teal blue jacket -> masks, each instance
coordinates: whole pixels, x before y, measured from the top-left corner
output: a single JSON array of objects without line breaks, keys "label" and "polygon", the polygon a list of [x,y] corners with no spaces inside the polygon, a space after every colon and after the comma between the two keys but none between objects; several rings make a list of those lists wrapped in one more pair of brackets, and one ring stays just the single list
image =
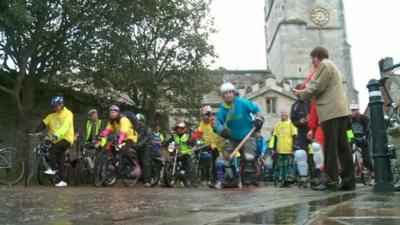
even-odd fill
[{"label": "teal blue jacket", "polygon": [[231,108],[224,103],[223,102],[219,110],[216,114],[216,123],[214,126],[214,130],[219,134],[225,126],[231,129],[231,139],[237,141],[241,141],[248,133],[252,129],[253,125],[253,119],[252,115],[256,114],[256,113],[260,112],[260,108],[256,104],[249,100],[235,96]]}]

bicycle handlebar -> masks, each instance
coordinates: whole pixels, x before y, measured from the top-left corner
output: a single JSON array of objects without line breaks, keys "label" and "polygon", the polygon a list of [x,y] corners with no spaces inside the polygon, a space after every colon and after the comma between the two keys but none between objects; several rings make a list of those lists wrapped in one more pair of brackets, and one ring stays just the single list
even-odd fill
[{"label": "bicycle handlebar", "polygon": [[41,132],[37,132],[33,133],[28,133],[29,136],[34,137],[39,137],[43,135],[43,133]]},{"label": "bicycle handlebar", "polygon": [[368,141],[368,139],[364,137],[358,138],[359,137],[355,137],[352,139],[359,141]]},{"label": "bicycle handlebar", "polygon": [[400,63],[399,63],[397,64],[396,64],[386,68],[383,68],[381,72],[386,73],[384,72],[388,72],[395,69],[400,68]]},{"label": "bicycle handlebar", "polygon": [[51,137],[42,133],[43,132],[38,132],[34,133],[28,133],[29,136],[34,137],[43,137],[45,138],[41,141],[50,141],[52,142],[58,140],[55,137]]},{"label": "bicycle handlebar", "polygon": [[380,85],[382,86],[385,93],[389,101],[386,105],[386,106],[391,107],[393,106],[393,101],[392,97],[387,89],[386,84],[387,80],[391,77],[387,76],[382,77],[379,81]]}]

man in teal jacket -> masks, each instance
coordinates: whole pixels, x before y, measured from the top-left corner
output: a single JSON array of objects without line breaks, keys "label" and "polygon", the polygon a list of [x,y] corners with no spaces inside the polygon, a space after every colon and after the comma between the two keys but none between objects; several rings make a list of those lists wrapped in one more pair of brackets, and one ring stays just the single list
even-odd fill
[{"label": "man in teal jacket", "polygon": [[[214,130],[227,140],[225,147],[225,155],[230,154],[251,130],[253,126],[258,130],[260,130],[264,121],[263,117],[258,115],[260,108],[254,103],[246,99],[240,97],[236,95],[234,86],[230,83],[224,83],[220,89],[224,101],[216,115],[216,121],[214,121]],[[255,173],[256,139],[253,134],[245,143],[240,151],[241,155],[241,159],[244,164],[244,168],[242,172],[242,180],[245,185],[256,184],[254,177]]]}]

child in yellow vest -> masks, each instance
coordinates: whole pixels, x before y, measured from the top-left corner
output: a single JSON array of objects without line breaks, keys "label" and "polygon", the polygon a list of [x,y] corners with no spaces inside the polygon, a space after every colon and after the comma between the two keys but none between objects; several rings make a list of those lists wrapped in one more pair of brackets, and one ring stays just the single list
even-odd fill
[{"label": "child in yellow vest", "polygon": [[293,140],[297,133],[297,129],[293,124],[288,118],[288,112],[282,110],[281,115],[281,121],[278,121],[274,128],[273,133],[273,139],[270,143],[270,147],[274,148],[278,152],[277,160],[277,164],[275,170],[275,181],[281,182],[281,187],[285,187],[290,185],[294,183],[296,178],[295,175],[295,171],[293,151]]}]

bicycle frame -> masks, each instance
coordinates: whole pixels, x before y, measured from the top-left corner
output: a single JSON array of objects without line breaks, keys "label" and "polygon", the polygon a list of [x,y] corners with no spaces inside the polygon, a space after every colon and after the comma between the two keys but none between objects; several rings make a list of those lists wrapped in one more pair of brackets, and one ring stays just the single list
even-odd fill
[{"label": "bicycle frame", "polygon": [[174,149],[175,153],[174,156],[173,167],[172,176],[175,176],[176,169],[178,161],[178,148],[175,147]]},{"label": "bicycle frame", "polygon": [[[180,153],[179,148],[179,147],[174,144],[171,144],[168,148],[168,153],[171,154],[173,153],[173,156],[166,159],[168,161],[172,162],[173,167],[172,170],[172,177],[175,177],[178,169],[178,164],[180,160],[179,158],[184,155]],[[185,172],[187,172],[186,170]]]},{"label": "bicycle frame", "polygon": [[396,122],[400,124],[400,119],[398,115],[398,109],[394,103],[393,99],[388,90],[386,86],[386,81],[390,78],[386,76],[382,78],[379,81],[383,89],[383,91],[386,96],[388,100],[388,103],[384,104],[391,109],[390,110],[388,118],[386,122],[387,122],[387,127],[389,126],[392,121],[390,120],[394,119],[395,121]]},{"label": "bicycle frame", "polygon": [[362,149],[354,144],[353,145],[352,149],[353,151],[353,162],[355,163],[356,169],[358,173],[363,171],[363,161],[361,151],[362,153]]},{"label": "bicycle frame", "polygon": [[[89,148],[89,149],[85,147],[84,147],[80,153],[79,152],[78,158],[83,158],[85,161],[86,162],[90,164],[89,159],[93,165],[94,167],[94,163],[96,159],[96,155],[97,149],[94,149]],[[94,154],[93,151],[94,150]]]},{"label": "bicycle frame", "polygon": [[34,150],[35,153],[37,158],[39,158],[43,159],[44,164],[46,169],[49,168],[49,148],[50,148],[52,144],[50,140],[51,139],[46,138],[39,143],[39,144]]},{"label": "bicycle frame", "polygon": [[[115,170],[118,179],[127,177],[127,174],[124,174],[120,168],[120,164],[121,166],[123,162],[123,154],[124,154],[122,149],[118,147],[117,143],[117,139],[116,139],[109,141],[105,148],[104,149],[106,152],[112,163],[112,165],[116,167],[116,172]],[[137,160],[136,151],[135,152],[135,160]],[[137,166],[139,166],[136,162],[132,162]]]},{"label": "bicycle frame", "polygon": [[[2,154],[0,154],[0,169],[7,169],[12,168],[12,160],[10,160],[11,155],[7,158]],[[4,150],[7,148],[2,148],[1,150],[0,148],[0,153]]]},{"label": "bicycle frame", "polygon": [[9,185],[13,185],[19,183],[23,177],[25,173],[25,160],[19,154],[17,150],[13,147],[6,146],[2,146],[1,148],[0,146],[0,162],[1,178],[0,183],[2,184]]}]

